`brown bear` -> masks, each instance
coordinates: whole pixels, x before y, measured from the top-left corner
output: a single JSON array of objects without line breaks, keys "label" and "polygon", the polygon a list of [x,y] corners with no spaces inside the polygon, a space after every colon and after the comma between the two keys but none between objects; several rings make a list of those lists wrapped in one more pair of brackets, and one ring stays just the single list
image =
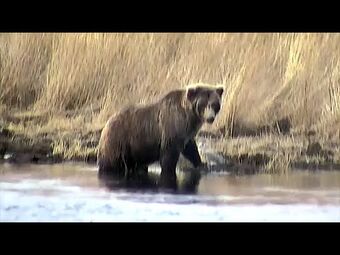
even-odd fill
[{"label": "brown bear", "polygon": [[99,168],[98,175],[100,179],[111,177],[119,179],[127,179],[139,172],[147,173],[148,169],[148,165],[158,161],[161,167],[161,172],[159,182],[160,187],[173,189],[177,189],[176,166],[180,153],[193,164],[196,169],[202,163],[195,139],[196,134],[204,123],[212,124],[221,107],[221,100],[224,89],[221,85],[217,87],[203,84],[188,85],[185,89],[178,89],[169,92],[155,103],[143,106],[132,105],[127,107],[119,113],[109,119],[102,131],[99,143],[97,159],[97,163]]}]

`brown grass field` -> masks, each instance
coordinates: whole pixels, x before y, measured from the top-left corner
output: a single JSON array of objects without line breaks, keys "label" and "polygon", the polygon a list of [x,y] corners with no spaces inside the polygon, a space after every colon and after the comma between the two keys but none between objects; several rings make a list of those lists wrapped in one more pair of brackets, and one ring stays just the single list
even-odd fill
[{"label": "brown grass field", "polygon": [[1,33],[0,38],[0,123],[1,133],[0,154],[12,153],[23,154],[29,152],[67,159],[94,160],[100,131],[109,116],[130,103],[151,102],[169,90],[200,82],[226,85],[221,114],[213,125],[204,127],[204,131],[220,135],[213,143],[214,148],[225,156],[237,160],[245,156],[249,161],[252,155],[264,155],[268,158],[262,168],[272,173],[286,171],[294,163],[321,165],[325,163],[336,165],[340,163],[340,33],[303,33],[299,34],[283,33],[206,33],[202,34],[180,33],[100,33],[57,33],[53,34]]}]

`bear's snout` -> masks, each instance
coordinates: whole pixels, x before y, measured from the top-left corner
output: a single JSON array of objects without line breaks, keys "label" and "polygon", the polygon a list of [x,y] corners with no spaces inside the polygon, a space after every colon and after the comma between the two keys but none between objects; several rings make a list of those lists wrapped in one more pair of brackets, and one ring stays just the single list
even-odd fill
[{"label": "bear's snout", "polygon": [[207,123],[212,124],[216,116],[216,113],[214,109],[209,105],[205,110],[204,113],[204,119]]},{"label": "bear's snout", "polygon": [[207,121],[210,125],[211,124],[214,122],[214,117],[211,117],[207,119]]}]

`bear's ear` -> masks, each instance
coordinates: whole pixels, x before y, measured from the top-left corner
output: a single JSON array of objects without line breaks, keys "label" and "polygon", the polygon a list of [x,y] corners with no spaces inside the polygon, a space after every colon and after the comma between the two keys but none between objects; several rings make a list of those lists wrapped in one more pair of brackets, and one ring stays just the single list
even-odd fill
[{"label": "bear's ear", "polygon": [[221,98],[224,91],[224,87],[218,87],[216,90],[217,93]]},{"label": "bear's ear", "polygon": [[196,87],[189,87],[191,88],[187,88],[186,95],[187,99],[191,102],[193,102],[196,97],[198,93],[198,88]]}]

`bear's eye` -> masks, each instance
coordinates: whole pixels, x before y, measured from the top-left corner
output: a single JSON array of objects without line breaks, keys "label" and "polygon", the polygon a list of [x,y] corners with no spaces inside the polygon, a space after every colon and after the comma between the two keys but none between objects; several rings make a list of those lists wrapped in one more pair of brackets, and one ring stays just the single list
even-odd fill
[{"label": "bear's eye", "polygon": [[211,106],[214,110],[215,112],[219,112],[220,108],[220,104],[216,102],[215,102],[211,104]]}]

